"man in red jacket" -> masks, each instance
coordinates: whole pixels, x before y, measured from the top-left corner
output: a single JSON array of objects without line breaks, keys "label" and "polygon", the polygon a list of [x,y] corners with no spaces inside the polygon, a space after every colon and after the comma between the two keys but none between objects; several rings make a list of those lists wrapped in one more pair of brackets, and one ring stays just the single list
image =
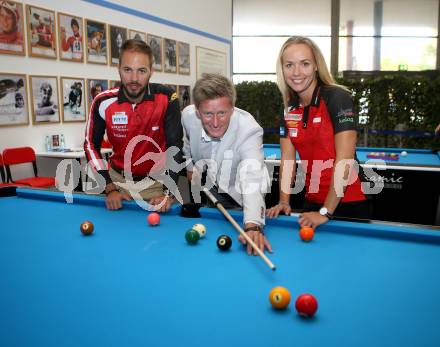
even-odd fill
[{"label": "man in red jacket", "polygon": [[[105,91],[97,95],[93,101],[87,123],[84,147],[88,161],[105,179],[106,208],[114,210],[121,208],[123,199],[129,200],[134,190],[129,188],[130,184],[141,181],[145,183],[145,189],[139,192],[142,199],[148,201],[150,205],[158,206],[158,212],[168,211],[175,198],[166,192],[163,183],[151,178],[159,177],[158,172],[170,169],[168,175],[161,176],[164,183],[168,182],[167,189],[170,185],[177,187],[178,171],[175,166],[183,161],[181,151],[183,133],[178,99],[176,93],[161,84],[148,83],[152,73],[152,50],[144,41],[128,40],[122,45],[119,67],[118,67],[121,80],[121,87]],[[113,150],[109,167],[103,159],[100,151],[105,132]]]}]

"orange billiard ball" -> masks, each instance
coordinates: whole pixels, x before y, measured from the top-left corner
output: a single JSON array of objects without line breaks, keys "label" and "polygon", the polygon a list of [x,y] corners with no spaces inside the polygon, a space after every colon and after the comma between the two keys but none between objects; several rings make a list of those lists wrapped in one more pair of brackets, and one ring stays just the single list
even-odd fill
[{"label": "orange billiard ball", "polygon": [[274,287],[270,292],[269,297],[270,302],[275,309],[285,309],[289,304],[291,300],[291,295],[289,291],[285,287],[279,286],[278,287]]},{"label": "orange billiard ball", "polygon": [[157,212],[153,212],[149,214],[147,218],[148,223],[152,226],[155,226],[159,224],[160,222],[160,216]]},{"label": "orange billiard ball", "polygon": [[80,226],[80,229],[83,235],[90,235],[92,234],[94,230],[94,226],[92,222],[88,221],[84,221]]},{"label": "orange billiard ball", "polygon": [[308,226],[304,226],[300,228],[299,234],[300,238],[304,241],[307,242],[311,241],[313,239],[314,235],[314,230],[312,227]]}]

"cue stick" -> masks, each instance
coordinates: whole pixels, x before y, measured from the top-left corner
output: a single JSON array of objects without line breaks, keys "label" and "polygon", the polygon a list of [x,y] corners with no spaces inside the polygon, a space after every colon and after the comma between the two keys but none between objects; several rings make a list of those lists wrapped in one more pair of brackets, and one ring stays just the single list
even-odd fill
[{"label": "cue stick", "polygon": [[275,266],[264,253],[259,248],[249,236],[243,230],[238,224],[231,216],[223,206],[214,196],[210,191],[205,188],[203,190],[206,195],[212,202],[223,214],[228,220],[235,228],[246,240],[266,263],[272,270],[276,270]]}]

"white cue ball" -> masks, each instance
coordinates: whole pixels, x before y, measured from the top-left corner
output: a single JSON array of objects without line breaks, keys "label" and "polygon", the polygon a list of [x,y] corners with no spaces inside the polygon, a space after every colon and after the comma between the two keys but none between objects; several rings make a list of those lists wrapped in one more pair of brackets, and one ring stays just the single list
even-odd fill
[{"label": "white cue ball", "polygon": [[401,154],[401,156],[406,156],[408,153],[406,151],[402,151]]},{"label": "white cue ball", "polygon": [[199,234],[201,238],[205,237],[206,233],[206,227],[202,224],[196,224],[191,228],[195,230],[199,233]]}]

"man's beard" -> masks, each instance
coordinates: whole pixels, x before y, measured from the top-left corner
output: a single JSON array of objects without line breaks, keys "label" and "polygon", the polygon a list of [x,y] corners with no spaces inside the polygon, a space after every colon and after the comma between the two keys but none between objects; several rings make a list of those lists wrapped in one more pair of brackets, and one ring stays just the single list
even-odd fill
[{"label": "man's beard", "polygon": [[128,88],[127,89],[126,84],[124,84],[122,85],[125,95],[132,99],[136,99],[144,93],[145,93],[147,89],[147,85],[146,85],[136,93],[135,94],[130,92]]}]

